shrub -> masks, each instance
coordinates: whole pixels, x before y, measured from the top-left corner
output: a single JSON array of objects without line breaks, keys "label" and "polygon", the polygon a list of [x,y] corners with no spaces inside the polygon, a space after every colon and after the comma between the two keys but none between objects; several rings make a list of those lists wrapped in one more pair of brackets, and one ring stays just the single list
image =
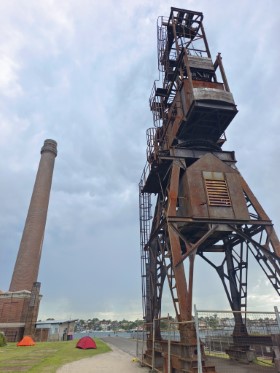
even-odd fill
[{"label": "shrub", "polygon": [[6,345],[6,343],[7,345],[5,336],[1,331],[0,333],[0,347],[2,347]]}]

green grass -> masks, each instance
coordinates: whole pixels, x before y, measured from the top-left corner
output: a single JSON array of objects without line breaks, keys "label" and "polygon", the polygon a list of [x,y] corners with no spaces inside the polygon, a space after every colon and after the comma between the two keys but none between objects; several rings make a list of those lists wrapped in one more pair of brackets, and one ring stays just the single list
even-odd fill
[{"label": "green grass", "polygon": [[217,357],[225,359],[229,359],[229,357],[226,353],[222,352],[218,352],[214,351],[213,353],[213,351],[209,352],[210,351],[205,351],[205,354],[206,356]]},{"label": "green grass", "polygon": [[254,362],[258,365],[263,366],[273,367],[274,365],[272,361],[272,359],[266,359],[259,357],[256,358],[258,359]]},{"label": "green grass", "polygon": [[[274,365],[271,359],[266,359],[259,357],[256,358],[258,359],[254,360],[254,364],[262,366],[273,367]],[[229,359],[229,357],[226,353],[220,352],[213,352],[205,351],[206,356],[215,357],[226,359]]]},{"label": "green grass", "polygon": [[96,339],[95,340],[97,347],[96,349],[82,350],[82,349],[75,348],[77,340],[56,342],[37,342],[35,346],[21,347],[17,347],[16,343],[9,343],[5,346],[0,348],[0,365],[2,371],[17,372],[48,373],[55,373],[58,368],[67,363],[85,358],[91,357],[111,350],[105,343],[100,340]]}]

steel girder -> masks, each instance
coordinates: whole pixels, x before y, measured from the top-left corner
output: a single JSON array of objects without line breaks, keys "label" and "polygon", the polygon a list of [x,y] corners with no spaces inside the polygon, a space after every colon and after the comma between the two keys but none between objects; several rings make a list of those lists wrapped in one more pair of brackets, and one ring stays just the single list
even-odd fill
[{"label": "steel girder", "polygon": [[[150,335],[151,337],[153,320],[158,320],[154,324],[156,340],[161,342],[160,324],[163,288],[165,281],[167,281],[176,317],[179,322],[192,321],[192,297],[194,262],[197,254],[217,271],[225,291],[230,307],[234,311],[247,311],[247,302],[248,257],[250,252],[256,260],[276,291],[280,295],[280,272],[279,241],[270,220],[242,177],[242,187],[250,217],[248,221],[244,222],[233,220],[191,218],[183,214],[178,201],[186,195],[186,191],[180,180],[186,169],[184,159],[174,160],[169,170],[167,187],[158,196],[150,237],[145,247],[148,259],[146,265],[146,285],[149,290],[146,299],[146,309],[151,310],[147,313],[146,321],[150,326]],[[196,343],[196,335],[193,327],[179,324],[180,342],[184,344]],[[239,312],[235,314],[234,336],[247,336],[246,321]],[[196,231],[201,229],[201,233],[197,239],[190,235],[184,233],[184,228],[195,226]],[[221,225],[227,226],[226,231],[216,232]],[[217,254],[219,262],[213,259],[213,254]],[[186,273],[185,259],[188,261],[188,269]]]}]

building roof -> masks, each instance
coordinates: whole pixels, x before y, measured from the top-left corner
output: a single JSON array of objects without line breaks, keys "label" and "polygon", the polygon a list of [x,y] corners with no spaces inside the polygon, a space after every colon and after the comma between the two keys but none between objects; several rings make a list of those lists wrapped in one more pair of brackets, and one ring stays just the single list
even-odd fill
[{"label": "building roof", "polygon": [[68,319],[64,320],[52,320],[38,321],[37,320],[36,325],[49,324],[61,324],[73,322],[75,322],[79,319],[73,319],[67,320]]}]

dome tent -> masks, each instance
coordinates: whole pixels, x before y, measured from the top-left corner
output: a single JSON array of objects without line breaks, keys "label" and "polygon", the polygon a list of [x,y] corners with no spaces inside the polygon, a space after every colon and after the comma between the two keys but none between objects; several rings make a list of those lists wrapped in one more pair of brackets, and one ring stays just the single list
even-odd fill
[{"label": "dome tent", "polygon": [[88,336],[84,336],[77,342],[76,347],[76,348],[85,349],[97,349],[95,341],[90,337]]},{"label": "dome tent", "polygon": [[16,344],[18,345],[16,346],[34,346],[35,344],[35,343],[31,337],[29,336],[24,336],[22,340]]}]

